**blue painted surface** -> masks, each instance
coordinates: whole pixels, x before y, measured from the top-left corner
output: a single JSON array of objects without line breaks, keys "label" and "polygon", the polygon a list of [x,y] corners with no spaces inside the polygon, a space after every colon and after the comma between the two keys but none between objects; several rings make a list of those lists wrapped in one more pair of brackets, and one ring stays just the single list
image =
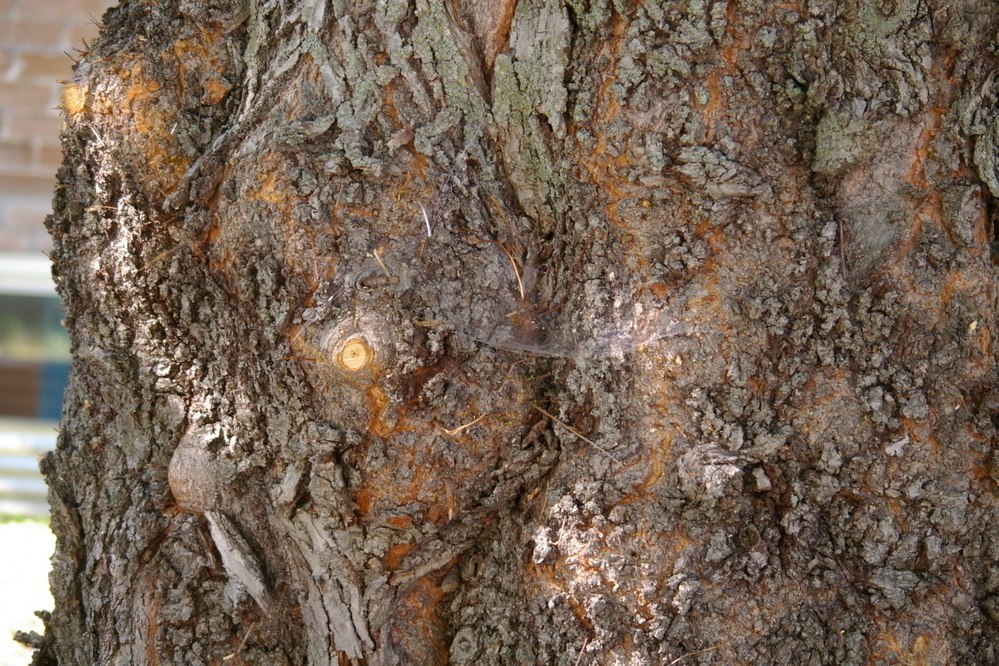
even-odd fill
[{"label": "blue painted surface", "polygon": [[37,405],[37,418],[45,420],[58,421],[61,413],[64,390],[68,381],[70,366],[69,362],[46,362],[41,364],[40,383]]}]

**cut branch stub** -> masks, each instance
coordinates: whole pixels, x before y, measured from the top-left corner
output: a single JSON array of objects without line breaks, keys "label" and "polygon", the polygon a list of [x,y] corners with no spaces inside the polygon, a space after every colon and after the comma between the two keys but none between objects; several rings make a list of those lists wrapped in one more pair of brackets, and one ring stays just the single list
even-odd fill
[{"label": "cut branch stub", "polygon": [[364,338],[360,337],[352,337],[343,343],[336,357],[337,362],[340,367],[350,372],[359,372],[369,365],[372,360],[374,355],[373,351]]},{"label": "cut branch stub", "polygon": [[369,316],[361,317],[355,316],[335,326],[323,336],[320,347],[324,350],[323,356],[329,360],[329,364],[351,383],[367,384],[379,376],[391,360],[391,345],[387,343],[389,326],[380,320]]}]

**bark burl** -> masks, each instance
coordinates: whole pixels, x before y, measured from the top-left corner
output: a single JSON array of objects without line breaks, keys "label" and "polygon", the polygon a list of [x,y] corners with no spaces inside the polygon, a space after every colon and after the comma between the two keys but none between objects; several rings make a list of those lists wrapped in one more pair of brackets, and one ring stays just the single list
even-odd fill
[{"label": "bark burl", "polygon": [[999,662],[997,276],[990,248],[999,187],[996,35],[999,6],[988,0],[806,1],[368,0],[127,0],[104,16],[105,27],[65,87],[65,159],[49,228],[75,356],[58,447],[44,462],[58,542],[52,577],[56,605],[35,663],[72,664],[334,664],[979,664]]}]

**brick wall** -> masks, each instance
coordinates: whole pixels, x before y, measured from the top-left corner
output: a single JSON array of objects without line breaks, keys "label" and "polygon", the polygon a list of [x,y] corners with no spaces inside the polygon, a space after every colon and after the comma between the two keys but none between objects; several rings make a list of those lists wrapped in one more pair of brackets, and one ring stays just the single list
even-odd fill
[{"label": "brick wall", "polygon": [[49,212],[55,180],[54,175],[61,161],[59,134],[61,118],[58,110],[60,87],[55,81],[72,77],[72,60],[66,54],[73,54],[97,34],[97,24],[107,7],[117,4],[117,0],[0,0],[0,251],[35,252],[46,250],[51,246],[42,222]]}]

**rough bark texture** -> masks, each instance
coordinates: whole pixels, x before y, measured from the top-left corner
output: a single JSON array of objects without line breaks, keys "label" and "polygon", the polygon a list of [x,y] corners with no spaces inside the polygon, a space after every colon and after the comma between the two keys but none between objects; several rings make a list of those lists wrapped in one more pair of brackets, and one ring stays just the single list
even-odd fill
[{"label": "rough bark texture", "polygon": [[996,34],[999,6],[988,0],[807,1],[391,0],[127,0],[103,17],[107,26],[66,87],[65,164],[50,226],[75,357],[58,448],[45,462],[58,541],[52,581],[57,601],[39,663],[78,664],[669,664],[854,664],[979,664],[999,662],[996,272],[990,250],[995,195],[999,197]]}]

